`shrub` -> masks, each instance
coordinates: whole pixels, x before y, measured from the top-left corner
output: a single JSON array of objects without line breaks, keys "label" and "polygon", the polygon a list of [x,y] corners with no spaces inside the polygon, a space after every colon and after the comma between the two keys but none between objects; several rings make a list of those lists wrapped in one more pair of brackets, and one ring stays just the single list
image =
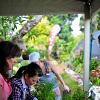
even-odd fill
[{"label": "shrub", "polygon": [[73,94],[68,94],[68,93],[63,95],[63,96],[62,100],[84,100],[85,99],[85,95],[84,91],[79,88],[77,88],[74,92]]},{"label": "shrub", "polygon": [[98,77],[90,77],[91,82],[95,85],[100,85],[100,78]]},{"label": "shrub", "polygon": [[39,84],[35,86],[36,90],[35,93],[33,90],[33,95],[35,96],[40,100],[54,100],[54,92],[52,91],[53,85],[49,83],[39,83]]},{"label": "shrub", "polygon": [[97,59],[92,58],[90,62],[90,71],[98,67],[99,63]]},{"label": "shrub", "polygon": [[[78,54],[76,54],[72,61],[72,64],[76,72],[81,73],[83,71],[84,61],[84,51],[82,49],[79,53],[78,51]],[[96,68],[97,67],[98,67],[100,61],[97,60],[99,59],[92,58],[90,61],[90,71]]]},{"label": "shrub", "polygon": [[75,56],[72,61],[72,64],[76,72],[81,73],[82,73],[83,69],[83,64],[84,52],[82,49],[81,51],[77,52]]}]

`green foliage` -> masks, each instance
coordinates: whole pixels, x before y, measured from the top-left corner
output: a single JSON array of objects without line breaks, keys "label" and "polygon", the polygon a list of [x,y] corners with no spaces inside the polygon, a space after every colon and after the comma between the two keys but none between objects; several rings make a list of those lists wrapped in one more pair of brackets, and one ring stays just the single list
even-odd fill
[{"label": "green foliage", "polygon": [[34,48],[38,48],[38,50],[45,49],[47,48],[48,44],[49,33],[51,28],[50,24],[49,26],[49,20],[48,22],[47,17],[43,17],[41,21],[41,22],[38,23],[35,27],[31,29],[32,30],[23,37],[28,47],[30,47],[34,46]]},{"label": "green foliage", "polygon": [[40,100],[54,100],[54,92],[52,90],[53,87],[52,84],[48,83],[39,83],[39,84],[35,86],[36,90],[35,93],[33,90],[33,95],[35,96]]},{"label": "green foliage", "polygon": [[69,37],[70,39],[72,28],[71,30],[70,24],[71,26],[73,19],[74,21],[75,16],[76,17],[78,16],[75,14],[67,14],[65,15],[57,15],[55,16],[51,15],[53,16],[48,16],[49,22],[50,20],[51,25],[59,24],[61,26],[61,30],[59,36],[59,38],[64,39],[62,40],[68,41]]},{"label": "green foliage", "polygon": [[[83,66],[84,62],[83,64],[84,55],[84,51],[82,50],[78,52],[75,56],[72,61],[72,64],[76,72],[80,73],[83,72]],[[100,64],[98,60],[94,58],[92,58],[90,62],[90,71],[96,68],[96,66],[97,68],[99,64]]]},{"label": "green foliage", "polygon": [[48,16],[48,20],[49,19],[51,24],[58,24],[62,26],[63,25],[66,23],[71,24],[75,17],[77,17],[77,14],[63,14],[59,15],[54,15]]},{"label": "green foliage", "polygon": [[78,85],[78,84],[72,77],[65,73],[63,73],[62,76],[65,81],[66,85],[67,84],[71,90],[71,92],[69,93],[64,92],[63,95],[62,100],[84,100],[84,92]]},{"label": "green foliage", "polygon": [[[98,59],[92,58],[91,60],[90,67],[90,71],[95,70],[97,69],[100,64],[100,61]],[[98,75],[99,76],[91,76],[90,78],[91,82],[95,85],[100,85],[100,82],[99,71],[97,71]]]},{"label": "green foliage", "polygon": [[41,55],[42,60],[47,60],[48,55],[47,50],[39,50],[39,51]]},{"label": "green foliage", "polygon": [[72,35],[70,30],[70,26],[67,24],[65,25],[64,25],[59,35],[59,38],[65,40],[65,41],[69,41]]},{"label": "green foliage", "polygon": [[98,67],[99,63],[97,59],[93,58],[92,58],[90,62],[90,71]]},{"label": "green foliage", "polygon": [[81,55],[77,55],[73,60],[72,64],[73,62],[73,66],[77,66],[82,67],[83,65],[82,66],[83,62],[83,59]]},{"label": "green foliage", "polygon": [[71,94],[65,93],[63,96],[62,100],[84,100],[85,99],[85,95],[84,91],[79,88],[78,88],[73,92],[75,93]]},{"label": "green foliage", "polygon": [[58,59],[62,62],[66,62],[69,58],[72,51],[75,47],[78,41],[78,39],[72,37],[68,38],[68,42],[66,39],[66,41],[62,39],[61,40],[58,36],[56,39],[56,41],[53,48],[52,56],[53,58],[55,57],[55,52],[57,57],[57,58],[54,59],[57,59]]},{"label": "green foliage", "polygon": [[48,16],[44,16],[41,21],[41,22],[38,23],[35,27],[31,29],[31,31],[27,33],[24,37],[24,39],[27,45],[27,47],[32,47],[32,46],[39,51],[40,51],[43,58],[43,59],[47,58],[47,54],[45,53],[47,53],[48,45],[50,30],[53,25],[58,24],[61,26],[61,30],[59,34],[56,38],[55,43],[53,47],[52,53],[52,57],[55,59],[59,59],[61,62],[65,62],[68,58],[69,57],[71,52],[76,45],[77,41],[73,37],[71,33],[71,31],[72,31],[70,26],[75,17],[77,17],[76,15],[72,14],[67,14],[65,15],[59,15],[53,16],[55,15]]},{"label": "green foliage", "polygon": [[48,37],[49,33],[49,30],[50,32],[51,26],[49,24],[49,20],[48,22],[47,17],[43,17],[41,21],[35,26],[35,28],[34,26],[28,34],[26,34],[27,39],[31,37],[33,35],[37,38],[39,35],[44,34],[42,35],[47,35]]},{"label": "green foliage", "polygon": [[73,98],[75,99],[73,100],[84,100],[85,99],[85,95],[84,91],[82,91],[79,87],[76,91],[76,93],[75,91],[72,97]]},{"label": "green foliage", "polygon": [[63,22],[64,24],[64,22],[60,16],[58,15],[56,16],[48,16],[48,18],[50,21],[50,22],[52,25],[57,24],[62,25]]},{"label": "green foliage", "polygon": [[17,58],[17,62],[13,67],[13,75],[15,75],[18,69],[23,66],[27,65],[29,62],[28,60],[24,60],[20,58]]},{"label": "green foliage", "polygon": [[[93,23],[96,28],[94,29],[96,30],[100,30],[100,11],[94,16],[96,16],[95,21],[94,23]],[[94,24],[97,23],[96,25]],[[97,28],[96,26],[97,24]]]},{"label": "green foliage", "polygon": [[38,23],[40,24],[35,25],[37,26],[33,28],[32,31],[34,31],[34,33],[37,37],[38,36],[41,34],[47,35],[47,37],[50,31],[51,27],[49,24],[49,21],[46,16],[42,18],[41,22]]},{"label": "green foliage", "polygon": [[37,51],[37,49],[33,47],[31,47],[27,48],[27,49],[24,53],[29,55],[31,53],[35,51]]},{"label": "green foliage", "polygon": [[49,22],[50,20],[51,25],[58,24],[62,27],[61,28],[60,34],[59,32],[57,39],[56,37],[56,41],[53,48],[52,57],[54,57],[56,59],[60,59],[61,62],[66,62],[64,61],[68,60],[68,58],[71,52],[75,45],[73,44],[76,44],[75,40],[72,36],[71,32],[72,30],[70,26],[71,25],[73,20],[74,20],[75,16],[76,17],[78,16],[74,14],[69,14],[63,15],[64,14],[60,15],[52,16],[54,15],[50,16],[48,16]]},{"label": "green foliage", "polygon": [[18,25],[22,25],[23,22],[30,18],[29,16],[0,16],[0,36],[3,36],[1,37],[7,40],[10,40],[12,38],[13,34],[13,33],[17,28]]},{"label": "green foliage", "polygon": [[72,64],[76,72],[81,73],[83,70],[83,64],[84,52],[85,51],[81,50],[78,52],[77,53],[73,59],[72,62]]},{"label": "green foliage", "polygon": [[28,49],[23,52],[22,53],[22,57],[24,60],[28,60],[29,58],[29,54],[33,52],[37,52],[35,51],[39,52],[38,51],[37,49],[33,47],[28,47],[30,48],[26,48]]},{"label": "green foliage", "polygon": [[98,77],[90,77],[90,79],[93,85],[98,85],[96,86],[100,85],[100,78]]}]

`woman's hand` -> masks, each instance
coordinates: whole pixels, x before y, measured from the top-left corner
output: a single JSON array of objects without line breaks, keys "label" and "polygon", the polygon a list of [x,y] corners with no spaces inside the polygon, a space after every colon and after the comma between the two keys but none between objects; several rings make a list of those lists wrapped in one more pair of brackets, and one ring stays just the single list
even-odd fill
[{"label": "woman's hand", "polygon": [[68,92],[70,92],[70,88],[66,85],[64,85],[64,90]]}]

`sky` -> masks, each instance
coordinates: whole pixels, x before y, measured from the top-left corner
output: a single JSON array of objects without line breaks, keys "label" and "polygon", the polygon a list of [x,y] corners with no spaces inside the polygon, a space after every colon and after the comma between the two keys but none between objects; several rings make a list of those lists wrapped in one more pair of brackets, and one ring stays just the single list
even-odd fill
[{"label": "sky", "polygon": [[79,35],[81,33],[79,24],[80,22],[80,17],[83,15],[79,14],[78,15],[77,19],[76,17],[75,19],[72,23],[71,28],[73,29],[72,33],[75,37]]}]

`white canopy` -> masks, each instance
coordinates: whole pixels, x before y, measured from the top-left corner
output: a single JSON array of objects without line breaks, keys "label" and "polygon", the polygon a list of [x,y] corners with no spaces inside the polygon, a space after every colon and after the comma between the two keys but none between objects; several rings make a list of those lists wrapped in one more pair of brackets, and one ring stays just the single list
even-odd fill
[{"label": "white canopy", "polygon": [[1,17],[3,15],[28,15],[26,14],[31,15],[37,15],[52,14],[61,14],[70,13],[68,12],[73,13],[84,13],[84,6],[85,2],[90,2],[92,1],[92,11],[91,9],[92,13],[93,13],[99,9],[100,5],[100,0],[4,0],[0,0],[0,13]]}]

